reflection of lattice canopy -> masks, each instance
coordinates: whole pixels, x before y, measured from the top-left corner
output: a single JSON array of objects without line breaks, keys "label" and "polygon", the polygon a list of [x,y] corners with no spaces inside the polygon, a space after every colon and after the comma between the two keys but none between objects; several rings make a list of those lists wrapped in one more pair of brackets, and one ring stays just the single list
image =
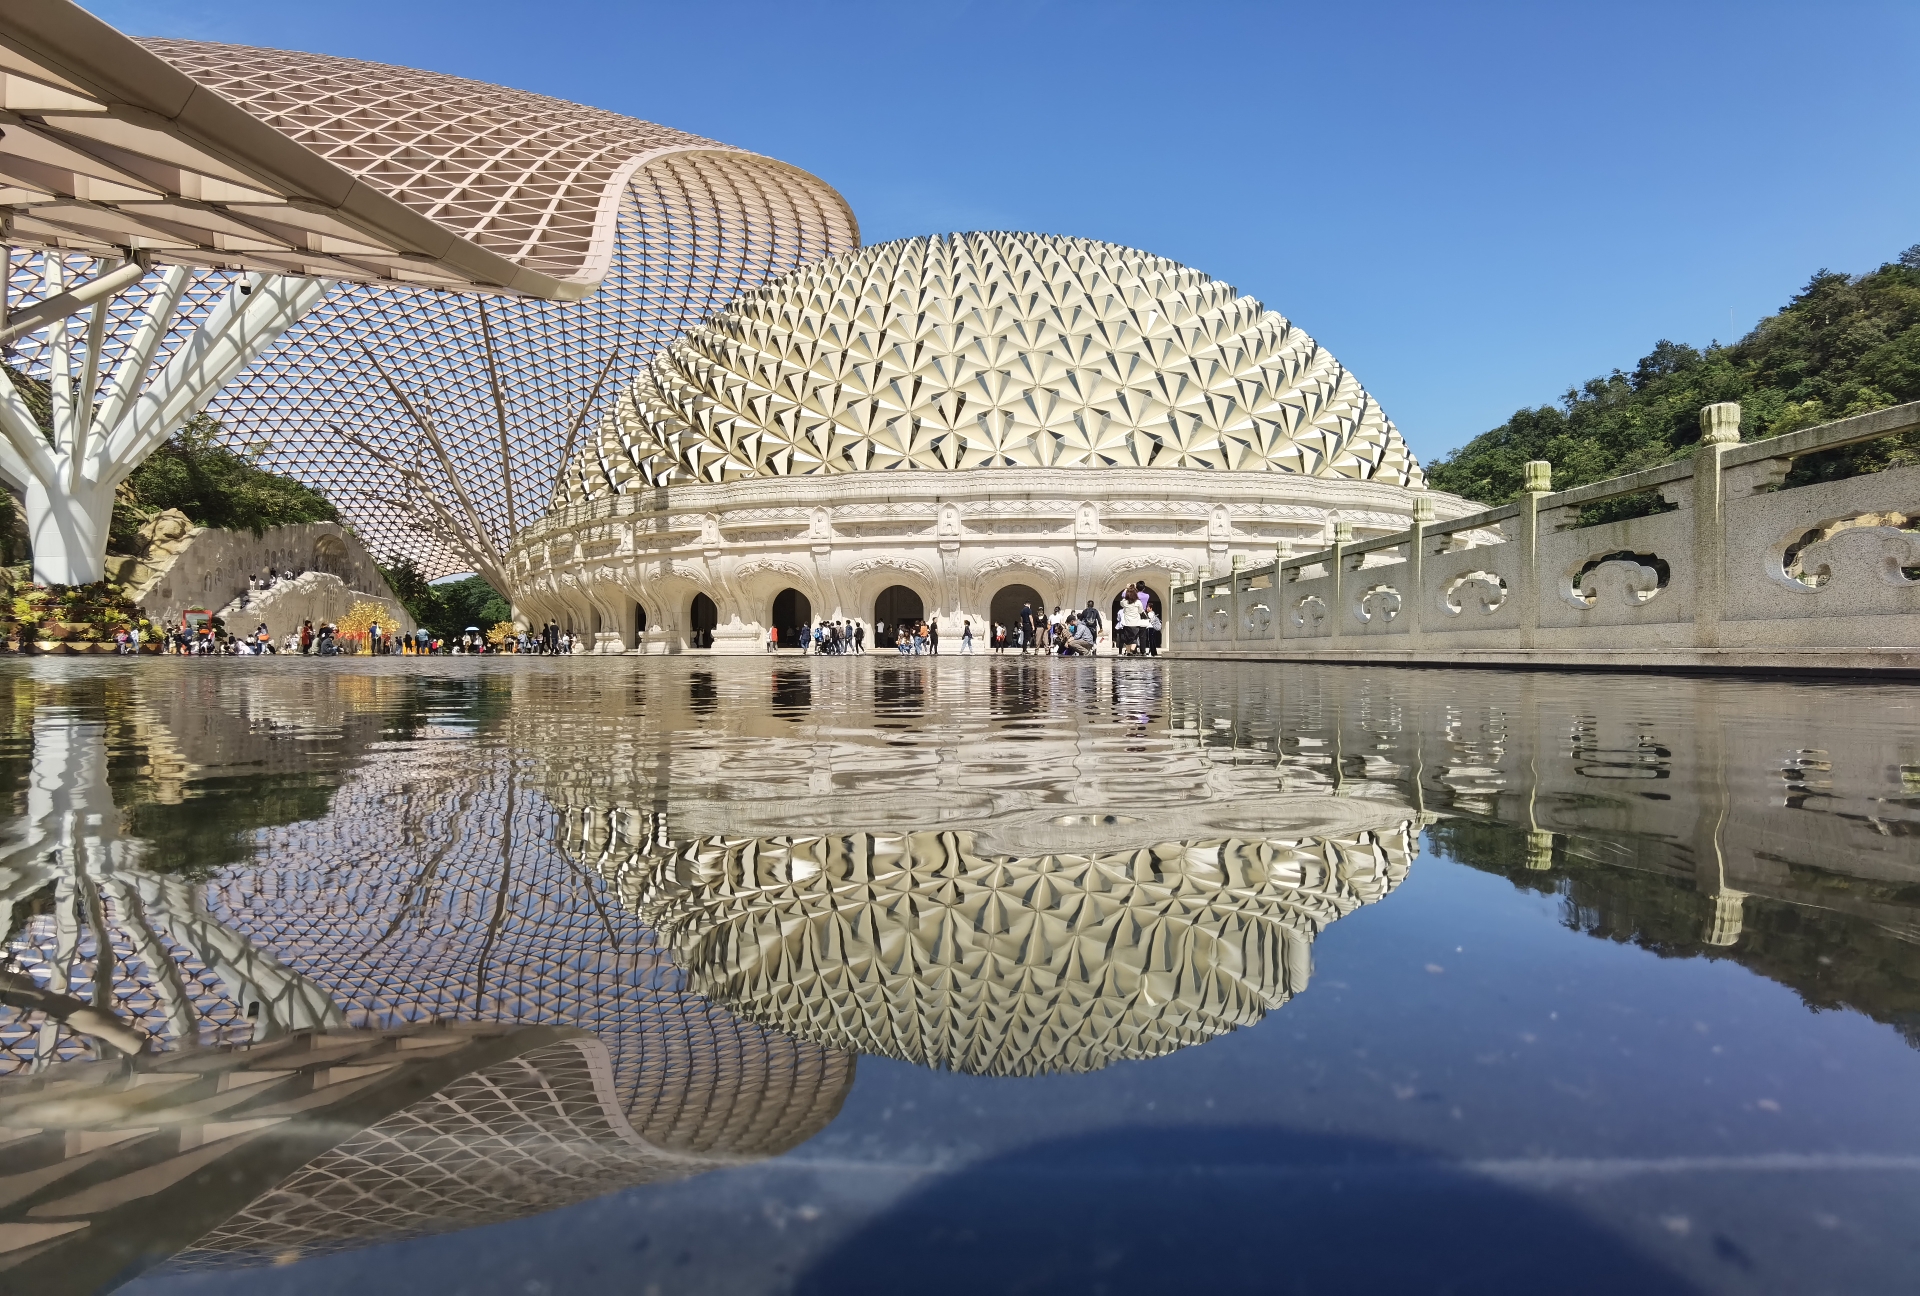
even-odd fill
[{"label": "reflection of lattice canopy", "polygon": [[1218,840],[1076,855],[980,856],[965,832],[773,839],[699,838],[671,850],[638,852],[620,890],[673,943],[696,986],[753,1019],[829,1045],[974,1073],[1017,1074],[1094,1070],[1120,1059],[1158,1056],[1256,1021],[1306,986],[1311,941],[1325,925],[1392,890],[1416,852],[1407,824],[1395,831],[1299,841]]},{"label": "reflection of lattice canopy", "polygon": [[998,233],[904,240],[849,253],[767,285],[673,344],[626,394],[567,478],[568,503],[667,481],[722,482],[747,477],[898,469],[943,470],[1025,466],[1168,467],[1289,472],[1420,485],[1422,473],[1395,427],[1347,370],[1288,320],[1198,272],[1131,249],[1081,239]]},{"label": "reflection of lattice canopy", "polygon": [[[293,1250],[307,1256],[404,1238],[492,1224],[551,1210],[640,1184],[669,1181],[784,1150],[787,1145],[732,1154],[692,1155],[663,1150],[629,1125],[610,1099],[605,1052],[591,1037],[555,1042],[457,1077],[404,1108],[351,1135],[253,1199],[173,1261],[174,1268],[190,1268],[265,1258]],[[725,1101],[726,1076],[715,1076],[711,1090],[694,1098]]]}]

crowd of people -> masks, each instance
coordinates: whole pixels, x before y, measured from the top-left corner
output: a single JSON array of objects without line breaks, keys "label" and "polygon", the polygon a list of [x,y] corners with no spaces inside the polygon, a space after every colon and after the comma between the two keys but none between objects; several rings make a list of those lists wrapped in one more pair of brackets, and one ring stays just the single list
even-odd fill
[{"label": "crowd of people", "polygon": [[[159,652],[168,655],[278,655],[324,656],[367,653],[374,655],[473,655],[498,652],[538,655],[572,655],[580,647],[575,635],[551,620],[539,629],[523,629],[492,644],[477,626],[446,640],[422,628],[409,633],[389,633],[376,621],[363,636],[342,637],[336,623],[307,620],[277,643],[264,621],[248,634],[231,634],[217,619],[201,617],[161,626]],[[1103,627],[1102,615],[1090,599],[1083,610],[1046,612],[1027,602],[1010,624],[992,623],[986,636],[992,652],[1093,657],[1098,651]],[[1118,655],[1158,656],[1163,624],[1145,585],[1129,585],[1117,603],[1111,644]],[[815,625],[768,631],[768,652],[791,646],[818,655],[857,655],[866,653],[867,627],[857,620],[823,620]],[[939,655],[941,634],[935,621],[900,622],[893,627],[892,646],[901,655]],[[143,632],[137,627],[122,627],[114,637],[122,655],[142,652]],[[964,656],[975,652],[976,637],[970,618],[962,623],[959,649]],[[885,642],[887,626],[876,625],[876,643]],[[277,579],[291,579],[297,573],[281,573]]]},{"label": "crowd of people", "polygon": [[[1056,606],[1050,614],[1028,602],[1009,624],[991,623],[985,636],[991,651],[1068,656],[1092,656],[1098,653],[1105,619],[1091,599],[1081,611],[1065,611]],[[1161,646],[1162,622],[1148,587],[1130,583],[1116,604],[1111,644],[1118,655],[1157,656]],[[770,628],[765,645],[769,654],[785,648],[818,655],[852,655],[866,652],[867,627],[857,620],[822,620],[815,625]],[[891,638],[894,650],[901,655],[940,655],[940,632],[937,622],[922,620],[895,624]],[[965,619],[960,631],[960,653],[967,656],[975,652],[976,636],[970,619]],[[875,625],[875,645],[884,646],[888,638],[885,623]]]},{"label": "crowd of people", "polygon": [[[376,621],[363,635],[343,636],[336,622],[307,620],[277,641],[264,621],[249,633],[231,633],[218,618],[196,617],[164,622],[157,630],[158,652],[163,655],[220,656],[267,655],[323,656],[346,655],[475,655],[500,652],[566,656],[576,650],[576,636],[551,622],[540,630],[524,630],[493,645],[478,627],[470,627],[454,637],[440,637],[421,627],[411,632],[390,632]],[[115,642],[120,655],[137,655],[147,646],[148,636],[139,626],[123,626],[116,631]]]},{"label": "crowd of people", "polygon": [[[1103,628],[1103,617],[1091,599],[1080,611],[1063,611],[1058,605],[1048,614],[1025,603],[1011,624],[992,624],[990,644],[997,654],[1012,650],[1025,654],[1035,653],[1064,656],[1096,656]],[[1161,643],[1162,622],[1152,603],[1152,594],[1144,585],[1130,584],[1120,598],[1112,631],[1112,645],[1117,654],[1157,656]],[[971,651],[970,626],[962,652]]]},{"label": "crowd of people", "polygon": [[796,647],[803,653],[811,652],[816,655],[852,655],[865,653],[866,627],[859,621],[823,620],[813,626],[798,626],[790,629],[784,641],[777,626],[769,631],[768,652],[776,652],[782,647]]}]

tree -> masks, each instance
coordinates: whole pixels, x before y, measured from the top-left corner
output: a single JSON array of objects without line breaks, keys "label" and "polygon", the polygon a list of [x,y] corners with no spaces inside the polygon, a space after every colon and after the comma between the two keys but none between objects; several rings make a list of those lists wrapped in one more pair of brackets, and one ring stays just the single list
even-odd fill
[{"label": "tree", "polygon": [[[1567,392],[1558,405],[1519,410],[1506,422],[1428,466],[1430,485],[1490,504],[1504,503],[1520,493],[1524,461],[1543,458],[1553,464],[1555,489],[1565,489],[1689,456],[1698,440],[1698,410],[1707,403],[1740,401],[1743,437],[1762,438],[1920,398],[1920,243],[1896,260],[1855,278],[1823,269],[1781,310],[1734,344],[1704,350],[1663,339],[1627,373],[1617,369]],[[1831,478],[1920,460],[1920,437],[1910,436],[1808,458],[1796,466],[1793,482]]]},{"label": "tree", "polygon": [[337,509],[323,493],[292,478],[260,468],[251,455],[222,444],[220,422],[203,413],[195,416],[130,475],[123,496],[124,509],[117,504],[114,534],[130,531],[152,514],[172,507],[200,526],[250,530],[256,537],[269,527],[301,523],[339,521]]},{"label": "tree", "polygon": [[415,622],[442,640],[455,637],[469,626],[477,626],[484,630],[512,616],[508,602],[478,575],[436,584],[429,581],[411,558],[393,554],[381,572]]}]

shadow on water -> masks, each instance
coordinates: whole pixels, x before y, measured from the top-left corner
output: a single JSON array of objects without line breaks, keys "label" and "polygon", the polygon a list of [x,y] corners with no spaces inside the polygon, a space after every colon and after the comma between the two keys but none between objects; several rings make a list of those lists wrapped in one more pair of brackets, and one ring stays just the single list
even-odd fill
[{"label": "shadow on water", "polygon": [[840,1243],[798,1278],[796,1296],[912,1290],[921,1296],[991,1293],[1094,1294],[1209,1292],[1404,1294],[1663,1296],[1698,1289],[1573,1211],[1394,1144],[1266,1127],[1118,1130],[1042,1143],[940,1179]]}]

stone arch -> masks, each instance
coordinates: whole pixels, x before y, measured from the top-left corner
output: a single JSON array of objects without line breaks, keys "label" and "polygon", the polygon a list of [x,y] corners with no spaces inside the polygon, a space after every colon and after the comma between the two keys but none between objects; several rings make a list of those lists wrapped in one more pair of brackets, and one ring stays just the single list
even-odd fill
[{"label": "stone arch", "polygon": [[873,628],[873,641],[875,648],[895,647],[895,629],[902,621],[911,623],[925,619],[927,614],[926,599],[909,585],[893,584],[882,589],[874,599],[870,623]]},{"label": "stone arch", "polygon": [[1004,556],[989,559],[975,567],[966,579],[969,606],[987,608],[990,622],[992,601],[1000,589],[1013,584],[1024,585],[1036,594],[1035,605],[1051,608],[1054,603],[1064,604],[1071,591],[1066,575],[1058,564],[1047,558]]},{"label": "stone arch", "polygon": [[316,539],[313,546],[311,569],[343,578],[346,576],[349,563],[346,544],[338,535],[324,534]]},{"label": "stone arch", "polygon": [[690,601],[688,615],[688,647],[710,650],[713,645],[715,632],[719,623],[719,611],[716,601],[704,591],[694,593]]},{"label": "stone arch", "polygon": [[1009,627],[1016,625],[1022,604],[1032,603],[1037,622],[1044,623],[1049,611],[1049,606],[1040,591],[1025,583],[1014,581],[1001,586],[992,596],[989,606],[989,623]]},{"label": "stone arch", "polygon": [[777,633],[779,647],[789,647],[797,643],[799,633],[813,622],[814,614],[811,601],[804,592],[789,585],[778,592],[772,600],[767,624]]}]

